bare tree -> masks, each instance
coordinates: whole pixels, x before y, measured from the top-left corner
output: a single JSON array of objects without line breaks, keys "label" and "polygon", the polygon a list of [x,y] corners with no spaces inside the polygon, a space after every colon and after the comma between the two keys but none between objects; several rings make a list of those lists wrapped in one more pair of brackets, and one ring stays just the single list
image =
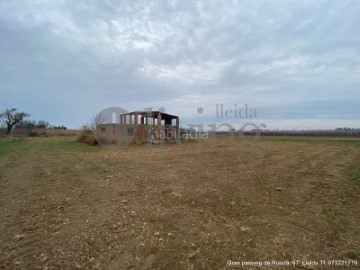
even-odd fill
[{"label": "bare tree", "polygon": [[44,128],[44,129],[48,128],[50,124],[49,123],[49,122],[43,120],[39,120],[36,126],[38,128]]},{"label": "bare tree", "polygon": [[31,116],[30,115],[24,112],[17,112],[17,109],[15,108],[11,108],[13,109],[7,109],[4,111],[0,113],[0,120],[5,124],[7,129],[6,133],[8,136],[11,132],[12,128],[23,121],[23,119],[29,116]]},{"label": "bare tree", "polygon": [[36,123],[37,124],[35,120],[26,120],[26,119],[20,122],[21,123],[16,124],[16,128],[23,128],[30,129],[30,130],[36,127]]},{"label": "bare tree", "polygon": [[104,123],[104,118],[102,114],[103,113],[98,113],[97,115],[93,116],[90,122],[90,128],[94,130],[97,129],[98,126]]}]

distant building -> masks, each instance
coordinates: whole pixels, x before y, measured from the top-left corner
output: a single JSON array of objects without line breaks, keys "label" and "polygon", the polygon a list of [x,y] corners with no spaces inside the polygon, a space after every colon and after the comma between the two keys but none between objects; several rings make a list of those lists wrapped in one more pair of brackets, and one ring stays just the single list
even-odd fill
[{"label": "distant building", "polygon": [[158,111],[136,111],[120,115],[116,123],[106,124],[101,124],[96,127],[104,134],[112,136],[115,138],[121,138],[135,142],[142,142],[162,140],[170,141],[180,137],[179,116],[169,114]]}]

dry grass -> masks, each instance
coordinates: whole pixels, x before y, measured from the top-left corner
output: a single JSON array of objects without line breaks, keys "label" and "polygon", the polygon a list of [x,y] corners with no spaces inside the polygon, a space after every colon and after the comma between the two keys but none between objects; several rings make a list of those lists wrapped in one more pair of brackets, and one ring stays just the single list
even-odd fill
[{"label": "dry grass", "polygon": [[58,136],[62,137],[69,136],[69,137],[72,136],[77,136],[79,134],[79,130],[48,130],[48,133],[47,131],[48,136],[53,136],[57,137]]},{"label": "dry grass", "polygon": [[[257,157],[243,150],[241,141],[237,140],[230,150],[228,138],[218,138],[216,151],[211,150],[209,141],[204,143],[204,149],[198,149],[197,143],[189,143],[181,150],[176,144],[156,145],[135,145],[120,149],[109,149],[73,142],[73,138],[38,137],[14,140],[10,144],[3,142],[3,154],[0,160],[0,213],[0,269],[229,269],[226,261],[305,260],[354,260],[359,257],[360,209],[359,184],[350,180],[350,176],[359,165],[358,146],[333,141],[325,142],[261,141],[247,145],[262,150],[265,157],[262,163],[252,167]],[[299,266],[290,267],[263,266],[255,269],[358,269],[354,266],[301,267],[301,261]]]},{"label": "dry grass", "polygon": [[13,129],[10,136],[15,137],[27,136],[32,137],[66,137],[77,136],[79,132],[78,130],[63,130],[43,129]]},{"label": "dry grass", "polygon": [[88,128],[84,127],[78,134],[76,140],[77,142],[84,143],[90,145],[97,145],[98,143],[98,142],[95,137],[94,132]]}]

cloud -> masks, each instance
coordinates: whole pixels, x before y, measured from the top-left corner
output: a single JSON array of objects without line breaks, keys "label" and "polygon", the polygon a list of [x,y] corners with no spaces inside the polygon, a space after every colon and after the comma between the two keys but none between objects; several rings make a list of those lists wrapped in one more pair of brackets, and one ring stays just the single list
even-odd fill
[{"label": "cloud", "polygon": [[[2,107],[18,107],[28,111],[36,118],[78,127],[95,113],[107,107],[118,106],[130,110],[139,110],[149,107],[165,107],[168,112],[181,115],[184,123],[198,117],[211,122],[215,104],[221,103],[230,106],[237,104],[249,104],[256,108],[264,119],[340,119],[356,119],[360,117],[360,110],[355,101],[360,99],[358,88],[360,81],[360,35],[357,29],[360,24],[360,4],[357,0],[337,1],[253,1],[180,1],[174,0],[164,1],[138,0],[125,2],[113,1],[92,1],[40,0],[28,2],[14,0],[0,3],[0,60],[0,88]],[[196,110],[200,106],[205,108],[203,116],[197,115]],[[334,127],[339,124],[334,120]]]},{"label": "cloud", "polygon": [[158,66],[147,63],[142,67],[138,70],[146,76],[152,77],[161,80],[165,80],[172,81],[177,84],[178,82],[186,84],[203,83],[203,82],[208,83],[215,82],[219,80],[225,67],[229,66],[232,62],[224,62],[220,63],[212,62],[206,62],[198,64],[188,63],[184,63],[174,66],[168,66],[162,65]]}]

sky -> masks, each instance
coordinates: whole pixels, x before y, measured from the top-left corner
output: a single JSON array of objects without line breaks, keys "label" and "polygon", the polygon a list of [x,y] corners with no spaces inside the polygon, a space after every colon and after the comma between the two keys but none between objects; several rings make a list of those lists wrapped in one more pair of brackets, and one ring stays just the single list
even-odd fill
[{"label": "sky", "polygon": [[[238,128],[247,123],[264,124],[270,129],[328,129],[340,127],[360,128],[360,1],[356,0],[281,0],[263,1],[207,0],[187,1],[89,0],[85,1],[47,0],[1,0],[0,6],[0,110],[15,108],[31,114],[31,119],[48,121],[55,125],[65,125],[69,128],[79,128],[99,112],[109,107],[119,107],[128,111],[165,108],[165,112],[180,116],[182,126],[197,124],[228,123]],[[246,108],[256,113],[256,118],[244,117]],[[228,113],[223,117],[217,116],[219,105]],[[241,111],[243,117],[234,117],[235,111]]]}]

